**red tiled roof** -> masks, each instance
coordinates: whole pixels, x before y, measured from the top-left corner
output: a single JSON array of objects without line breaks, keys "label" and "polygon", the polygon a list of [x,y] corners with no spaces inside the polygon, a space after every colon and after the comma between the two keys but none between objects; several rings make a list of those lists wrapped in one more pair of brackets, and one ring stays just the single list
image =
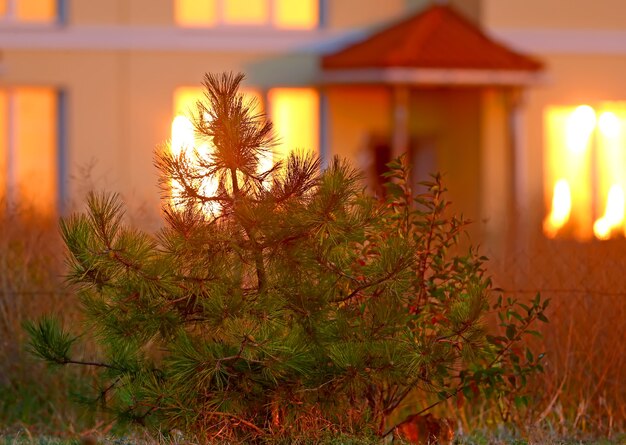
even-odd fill
[{"label": "red tiled roof", "polygon": [[322,58],[322,67],[327,70],[373,68],[412,68],[506,70],[537,71],[542,70],[542,63],[532,58],[516,52],[490,39],[475,25],[447,5],[435,5],[416,15],[376,33],[365,40]]}]

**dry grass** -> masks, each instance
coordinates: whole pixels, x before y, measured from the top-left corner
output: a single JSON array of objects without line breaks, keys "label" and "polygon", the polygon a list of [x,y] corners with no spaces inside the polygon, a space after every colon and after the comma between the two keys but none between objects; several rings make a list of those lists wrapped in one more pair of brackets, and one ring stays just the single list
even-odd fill
[{"label": "dry grass", "polygon": [[592,434],[610,438],[624,431],[626,424],[626,310],[626,240],[582,243],[537,238],[510,252],[508,258],[492,262],[494,267],[503,266],[494,271],[497,284],[509,294],[522,298],[530,298],[540,291],[544,298],[552,298],[549,313],[550,324],[542,326],[543,338],[533,346],[546,352],[545,373],[540,380],[533,383],[538,402],[527,415],[527,423],[547,426],[557,433],[569,436]]},{"label": "dry grass", "polygon": [[[592,436],[612,438],[611,443],[620,443],[626,423],[626,335],[626,241],[596,242],[585,244],[538,239],[516,250],[510,250],[507,258],[494,258],[491,267],[496,283],[511,295],[531,298],[537,291],[552,299],[549,315],[550,323],[542,327],[544,338],[535,345],[536,349],[547,351],[546,372],[538,381],[532,382],[537,399],[535,404],[517,418],[523,429],[522,435],[528,443],[537,443],[532,435],[550,439],[550,443],[578,443],[573,441],[559,442],[558,437],[582,438]],[[69,401],[68,394],[82,384],[89,384],[90,375],[84,370],[67,370],[53,374],[43,365],[32,360],[24,350],[25,335],[21,327],[23,320],[36,318],[43,313],[58,313],[69,324],[80,323],[76,299],[63,283],[63,251],[56,220],[44,220],[23,208],[0,211],[0,430],[26,430],[36,434],[41,431],[60,433],[66,437],[77,437],[99,424],[80,407]],[[498,412],[496,406],[485,404],[473,410],[479,416],[471,420],[460,415],[459,424],[466,432],[469,426],[494,427]],[[461,443],[505,443],[492,438]],[[0,210],[7,207],[0,202]]]},{"label": "dry grass", "polygon": [[69,324],[78,320],[78,313],[75,296],[62,284],[63,264],[63,250],[56,219],[40,217],[27,208],[9,208],[4,201],[0,201],[0,428],[19,425],[28,428],[44,428],[49,431],[64,431],[80,428],[82,424],[92,422],[88,417],[82,417],[80,408],[68,401],[69,394],[85,382],[85,372],[77,370],[66,372],[52,373],[41,363],[34,360],[25,350],[26,337],[22,326],[23,320],[36,318],[45,313],[56,313]]}]

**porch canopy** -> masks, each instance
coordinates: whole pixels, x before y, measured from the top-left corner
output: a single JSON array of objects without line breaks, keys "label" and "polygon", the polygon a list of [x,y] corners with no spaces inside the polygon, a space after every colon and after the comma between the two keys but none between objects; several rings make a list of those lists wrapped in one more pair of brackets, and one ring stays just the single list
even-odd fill
[{"label": "porch canopy", "polygon": [[[458,202],[466,203],[469,216],[487,222],[484,226],[485,233],[500,233],[505,226],[514,235],[516,203],[521,202],[517,186],[518,178],[523,177],[523,148],[520,140],[522,132],[522,89],[542,81],[543,64],[532,57],[520,53],[492,39],[476,24],[445,4],[439,3],[426,8],[422,12],[378,31],[361,41],[324,56],[320,60],[320,83],[326,93],[353,86],[364,87],[387,87],[390,95],[390,142],[391,156],[395,158],[403,153],[410,153],[412,139],[417,128],[414,106],[422,92],[427,92],[424,96],[433,97],[440,92],[442,98],[450,98],[452,89],[478,89],[478,118],[471,116],[479,127],[476,142],[466,141],[462,157],[452,154],[459,146],[446,145],[452,136],[440,137],[442,162],[449,162],[442,168],[455,171],[453,177]],[[470,205],[465,198],[477,192]],[[469,159],[473,164],[469,167],[459,159]]]},{"label": "porch canopy", "polygon": [[388,84],[453,86],[458,85],[521,86],[536,83],[543,64],[530,57],[517,52],[491,39],[476,25],[449,6],[440,4],[432,6],[420,13],[377,32],[364,40],[331,54],[323,56],[321,60],[322,73],[321,80],[323,84]]}]

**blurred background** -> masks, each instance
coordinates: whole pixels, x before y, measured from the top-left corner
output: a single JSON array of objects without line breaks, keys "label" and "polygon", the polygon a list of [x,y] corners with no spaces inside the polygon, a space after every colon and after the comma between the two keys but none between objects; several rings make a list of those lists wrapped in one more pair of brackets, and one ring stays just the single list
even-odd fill
[{"label": "blurred background", "polygon": [[[190,146],[210,150],[190,132],[189,113],[202,94],[200,83],[205,72],[244,72],[246,77],[243,93],[273,121],[281,143],[274,148],[274,160],[295,149],[314,152],[326,163],[334,154],[348,158],[365,173],[366,186],[375,194],[384,194],[381,176],[388,161],[406,152],[416,189],[432,172],[442,172],[454,210],[473,220],[470,237],[488,257],[495,284],[508,294],[531,298],[537,292],[552,298],[551,321],[539,346],[548,352],[547,370],[533,415],[566,430],[592,429],[610,434],[626,420],[626,345],[625,213],[626,159],[626,4],[621,0],[384,0],[0,0],[0,194],[3,206],[0,337],[6,339],[0,357],[17,357],[21,317],[49,309],[61,310],[68,300],[55,278],[62,274],[61,250],[51,221],[80,206],[88,189],[119,191],[128,201],[130,218],[146,228],[158,228],[160,203],[152,152],[171,140],[168,150],[180,150]],[[15,359],[0,366],[0,384],[9,395],[16,387]]]}]

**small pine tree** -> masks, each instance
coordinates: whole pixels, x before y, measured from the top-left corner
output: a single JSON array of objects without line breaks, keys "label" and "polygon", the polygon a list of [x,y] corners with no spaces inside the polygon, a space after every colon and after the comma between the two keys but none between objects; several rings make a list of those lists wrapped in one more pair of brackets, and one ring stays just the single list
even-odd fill
[{"label": "small pine tree", "polygon": [[[417,388],[435,392],[442,400],[478,387],[495,388],[509,372],[518,375],[539,364],[535,358],[511,371],[505,364],[513,342],[518,341],[544,307],[535,303],[523,317],[504,318],[503,326],[520,324],[507,329],[507,336],[487,336],[483,322],[490,286],[481,258],[474,251],[459,256],[457,243],[465,222],[447,214],[440,177],[435,177],[426,194],[414,198],[407,181],[408,174],[400,159],[390,165],[387,197],[381,202],[364,193],[359,174],[346,163],[334,158],[323,172],[316,158],[293,154],[265,172],[259,168],[274,143],[271,123],[252,112],[254,104],[245,102],[238,91],[242,75],[206,75],[204,101],[199,103],[194,117],[197,136],[215,148],[210,154],[186,150],[175,156],[166,148],[155,155],[164,197],[164,228],[154,236],[124,225],[122,203],[117,195],[90,194],[86,212],[61,220],[61,231],[69,252],[69,281],[78,287],[85,316],[86,333],[96,338],[101,360],[74,359],[72,352],[76,340],[49,317],[28,325],[32,352],[54,364],[80,364],[99,368],[101,381],[93,400],[122,418],[167,429],[194,430],[209,439],[246,440],[273,435],[315,434],[324,427],[339,432],[384,433],[388,416]],[[207,193],[206,178],[213,178],[216,185]]]}]

